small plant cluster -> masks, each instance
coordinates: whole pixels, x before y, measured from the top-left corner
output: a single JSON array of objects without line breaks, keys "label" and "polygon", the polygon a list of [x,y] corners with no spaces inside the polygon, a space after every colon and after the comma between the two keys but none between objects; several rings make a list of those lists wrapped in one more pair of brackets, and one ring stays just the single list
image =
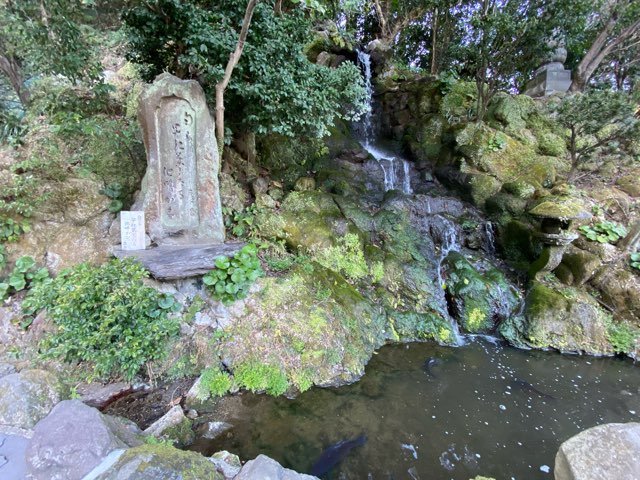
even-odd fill
[{"label": "small plant cluster", "polygon": [[31,315],[45,308],[57,330],[43,340],[42,347],[46,357],[60,358],[70,362],[78,361],[92,364],[95,377],[104,378],[119,375],[130,381],[146,363],[164,357],[166,341],[179,332],[179,322],[168,315],[179,310],[180,306],[171,295],[164,294],[144,285],[142,280],[149,275],[141,266],[130,260],[113,260],[101,266],[82,264],[63,271],[47,285],[40,284],[23,303],[25,313]]},{"label": "small plant cluster", "polygon": [[25,220],[18,221],[11,218],[0,218],[0,242],[13,242],[17,241],[19,237],[22,233],[26,233],[30,231],[30,226],[29,221]]},{"label": "small plant cluster", "polygon": [[208,273],[203,278],[203,282],[213,298],[221,301],[225,304],[229,304],[239,299],[246,298],[250,287],[257,279],[264,274],[259,260],[257,256],[257,247],[252,244],[248,244],[231,258],[223,256],[218,257],[215,261],[215,268]]},{"label": "small plant cluster", "polygon": [[488,142],[487,147],[489,151],[494,152],[500,151],[505,149],[507,145],[507,142],[504,136],[500,134],[495,134]]},{"label": "small plant cluster", "polygon": [[123,201],[124,194],[123,193],[122,184],[115,182],[108,185],[103,189],[100,190],[99,193],[104,195],[111,199],[108,209],[111,213],[117,213],[122,210],[124,204]]},{"label": "small plant cluster", "polygon": [[222,210],[226,229],[232,233],[235,237],[242,238],[248,237],[253,231],[254,227],[255,217],[259,212],[258,207],[254,204],[253,204],[240,211],[225,207]]},{"label": "small plant cluster", "polygon": [[203,371],[201,375],[199,388],[197,394],[197,398],[202,401],[206,400],[211,397],[220,397],[226,394],[231,388],[234,382],[228,373],[224,372],[217,367],[208,367]]},{"label": "small plant cluster", "polygon": [[624,226],[614,222],[604,221],[595,224],[592,226],[581,226],[579,229],[587,239],[601,243],[614,243],[626,236],[627,232]]},{"label": "small plant cluster", "polygon": [[640,271],[640,252],[635,252],[630,255],[630,265],[631,267]]},{"label": "small plant cluster", "polygon": [[[45,268],[36,268],[36,261],[30,256],[23,256],[17,260],[13,270],[6,279],[0,281],[0,301],[4,300],[9,296],[25,289],[48,283],[50,282],[49,271]],[[6,253],[4,253],[4,247],[0,245],[0,269],[6,265]]]}]

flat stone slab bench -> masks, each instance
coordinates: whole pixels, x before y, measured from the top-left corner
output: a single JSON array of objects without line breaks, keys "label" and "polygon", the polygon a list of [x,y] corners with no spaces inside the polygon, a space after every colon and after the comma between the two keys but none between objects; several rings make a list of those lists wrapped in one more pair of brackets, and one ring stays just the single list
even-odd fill
[{"label": "flat stone slab bench", "polygon": [[144,266],[151,274],[155,278],[159,280],[174,280],[203,275],[207,273],[215,267],[215,258],[221,256],[232,257],[246,244],[242,243],[225,243],[223,244],[179,246],[161,246],[143,250],[133,250],[127,251],[119,249],[114,250],[113,254],[119,259],[134,258]]}]

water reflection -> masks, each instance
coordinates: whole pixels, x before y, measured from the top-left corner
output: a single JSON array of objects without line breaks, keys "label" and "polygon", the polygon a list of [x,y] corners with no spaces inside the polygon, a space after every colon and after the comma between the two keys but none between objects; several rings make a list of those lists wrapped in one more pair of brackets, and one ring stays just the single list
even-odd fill
[{"label": "water reflection", "polygon": [[561,442],[582,430],[601,423],[637,421],[640,410],[640,372],[631,361],[560,355],[554,353],[519,350],[491,343],[477,337],[461,348],[449,348],[426,344],[397,345],[383,348],[371,361],[363,379],[356,384],[336,389],[313,389],[294,400],[247,394],[226,398],[214,418],[232,423],[235,428],[222,439],[199,441],[193,448],[206,454],[225,449],[238,454],[244,461],[263,453],[300,472],[308,472],[326,449],[338,442],[366,436],[367,442],[350,451],[325,478],[364,479],[398,479],[467,480],[479,474],[505,479],[550,479],[556,451]]}]

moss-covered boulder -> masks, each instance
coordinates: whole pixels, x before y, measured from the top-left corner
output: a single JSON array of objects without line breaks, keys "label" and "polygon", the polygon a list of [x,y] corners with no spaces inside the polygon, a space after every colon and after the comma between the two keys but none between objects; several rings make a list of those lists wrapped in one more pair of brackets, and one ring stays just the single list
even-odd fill
[{"label": "moss-covered boulder", "polygon": [[565,250],[560,267],[561,274],[557,275],[565,284],[579,286],[584,284],[591,279],[602,264],[601,260],[598,256],[571,245]]},{"label": "moss-covered boulder", "polygon": [[327,248],[333,245],[338,238],[348,233],[358,233],[357,228],[342,215],[338,206],[331,195],[323,192],[315,191],[306,191],[302,192],[292,192],[284,200],[281,207],[282,228],[286,236],[287,245],[295,251],[301,247],[305,249],[318,248]]},{"label": "moss-covered boulder", "polygon": [[447,294],[452,313],[465,331],[472,333],[487,333],[493,331],[499,323],[515,313],[519,305],[517,292],[500,271],[488,262],[477,259],[473,264],[466,258],[458,252],[450,252],[443,262],[443,277],[445,278]]},{"label": "moss-covered boulder", "polygon": [[475,82],[459,81],[450,86],[449,90],[444,95],[440,104],[440,113],[446,118],[448,122],[453,124],[467,121],[476,115],[477,105],[477,88]]},{"label": "moss-covered boulder", "polygon": [[614,349],[608,337],[608,328],[611,322],[610,317],[590,295],[582,290],[571,287],[563,287],[556,284],[550,285],[534,280],[527,294],[525,305],[525,315],[526,323],[524,336],[531,345],[537,348],[552,348],[565,352],[579,352],[597,355],[610,355],[614,353]]},{"label": "moss-covered boulder", "polygon": [[252,390],[265,390],[273,394],[281,394],[287,391],[303,391],[314,385],[328,385],[348,383],[360,377],[373,351],[380,346],[391,336],[379,309],[361,294],[340,275],[316,263],[309,263],[292,270],[282,277],[262,279],[260,292],[249,298],[227,331],[229,337],[221,345],[225,360],[239,385]]},{"label": "moss-covered boulder", "polygon": [[177,448],[161,445],[144,445],[127,450],[116,463],[105,472],[97,476],[95,480],[224,480],[224,476],[217,472],[215,465],[199,453],[179,450]]},{"label": "moss-covered boulder", "polygon": [[500,93],[492,100],[489,115],[496,119],[503,127],[506,133],[515,137],[524,136],[523,131],[527,126],[527,120],[536,107],[534,101],[531,97],[524,95],[512,95],[504,93]]},{"label": "moss-covered boulder", "polygon": [[640,275],[618,264],[619,265],[611,265],[600,268],[590,282],[601,293],[603,302],[613,308],[618,318],[625,319],[640,328]]}]

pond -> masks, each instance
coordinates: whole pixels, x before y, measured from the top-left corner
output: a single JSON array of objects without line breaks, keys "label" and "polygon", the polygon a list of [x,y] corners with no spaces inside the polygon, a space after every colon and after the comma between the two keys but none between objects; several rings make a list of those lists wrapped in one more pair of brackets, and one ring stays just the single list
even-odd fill
[{"label": "pond", "polygon": [[[199,439],[191,448],[208,455],[223,449],[236,453],[245,461],[263,453],[300,472],[323,472],[323,478],[346,479],[394,479],[467,480],[477,475],[493,476],[499,479],[552,479],[555,454],[563,441],[583,430],[601,423],[638,421],[640,412],[640,371],[631,360],[560,355],[556,353],[519,350],[482,337],[468,338],[465,347],[452,348],[420,343],[384,347],[372,358],[362,379],[353,385],[331,389],[315,388],[292,400],[245,393],[223,399],[211,420],[228,421],[235,427],[221,438],[211,440]],[[353,442],[343,444],[321,458],[326,449],[344,440]]]}]

